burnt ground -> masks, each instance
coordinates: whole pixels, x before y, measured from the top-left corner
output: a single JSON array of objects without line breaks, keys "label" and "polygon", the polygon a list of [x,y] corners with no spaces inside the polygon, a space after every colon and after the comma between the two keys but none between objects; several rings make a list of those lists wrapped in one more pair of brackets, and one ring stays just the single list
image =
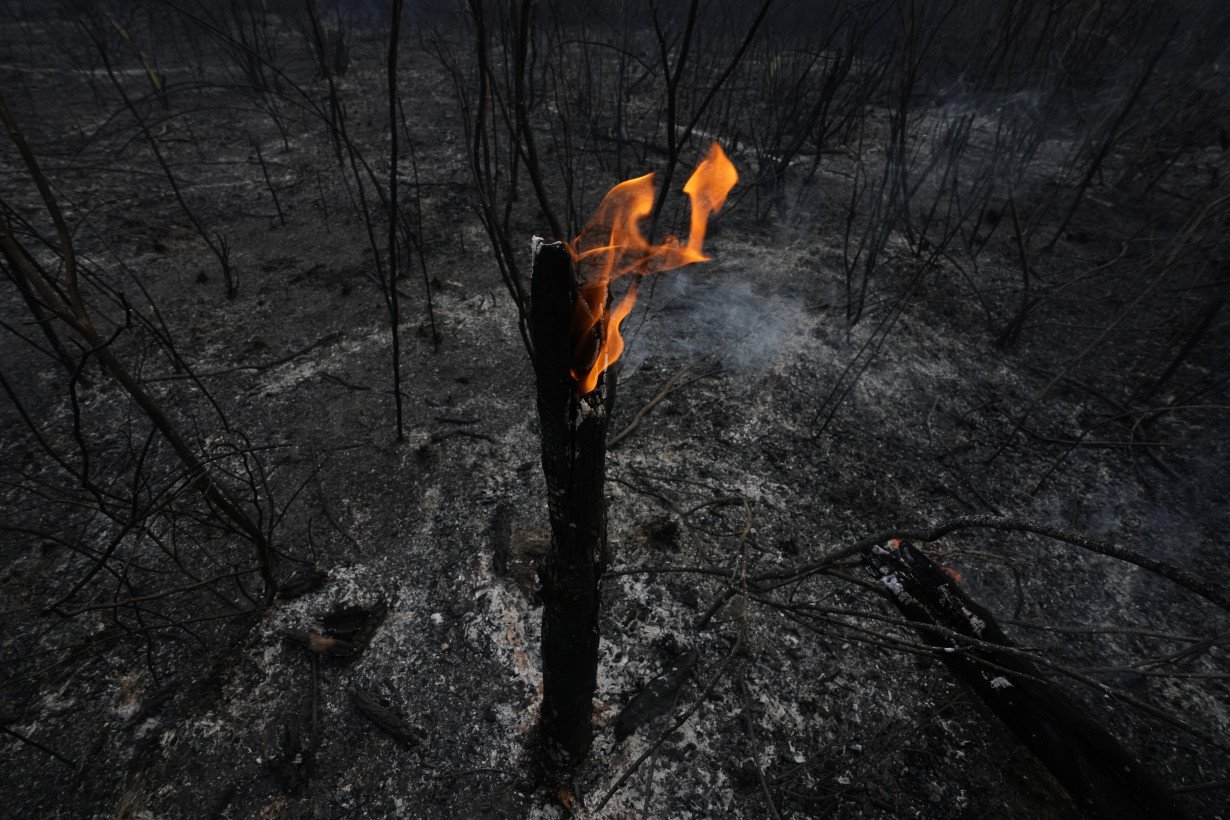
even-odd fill
[{"label": "burnt ground", "polygon": [[[227,432],[194,382],[179,377],[137,330],[121,337],[118,348],[211,454],[253,447],[286,514],[277,530],[280,577],[302,577],[313,563],[328,575],[324,585],[253,615],[203,620],[230,611],[205,594],[182,595],[168,611],[182,629],[103,608],[63,619],[43,610],[82,574],[84,558],[49,541],[7,530],[2,539],[4,725],[62,757],[6,735],[0,784],[9,816],[254,817],[561,817],[561,793],[535,786],[529,756],[540,686],[533,562],[546,545],[546,517],[529,362],[471,196],[450,78],[427,52],[406,52],[407,113],[422,194],[423,250],[437,345],[418,270],[402,280],[406,438],[394,437],[388,321],[354,194],[318,125],[282,140],[268,117],[221,88],[184,91],[172,117],[145,101],[160,142],[200,220],[227,237],[239,277],[238,298],[226,300],[217,263],[184,217],[127,112],[114,99],[101,111],[89,85],[106,81],[28,43],[31,29],[3,22],[5,95],[48,171],[91,268],[149,316],[151,300],[232,426]],[[852,160],[835,155],[803,212],[762,225],[734,210],[714,227],[710,263],[662,275],[637,306],[612,429],[620,430],[680,371],[689,373],[608,457],[612,569],[604,584],[596,742],[573,787],[578,814],[601,817],[768,817],[762,774],[781,816],[1068,817],[1076,813],[1062,788],[930,655],[886,646],[877,636],[911,634],[857,615],[892,612],[855,563],[807,582],[794,595],[849,613],[803,623],[743,592],[697,623],[730,582],[699,567],[751,574],[802,565],[871,533],[979,512],[1018,515],[1096,535],[1188,568],[1223,586],[1230,478],[1217,424],[1175,413],[1152,432],[1161,447],[1097,446],[1105,428],[1072,445],[1101,407],[1080,372],[1042,392],[1069,356],[1071,327],[1089,321],[1078,307],[1027,330],[1016,348],[1001,350],[967,279],[943,263],[923,271],[897,239],[861,322],[847,324],[837,209]],[[1176,664],[1141,664],[1226,632],[1227,615],[1173,584],[1128,565],[1032,535],[965,530],[927,546],[1020,643],[1186,721],[1222,747],[1063,676],[1064,685],[1171,785],[1225,780],[1230,719],[1224,641]],[[9,402],[3,405],[6,519],[71,518],[82,543],[107,539],[109,522],[13,491],[16,471],[56,484],[59,467],[42,456]],[[67,382],[54,363],[5,333],[3,370],[53,445],[75,453]],[[357,657],[315,656],[295,640],[337,607],[381,604],[388,610]],[[100,450],[149,428],[100,374],[78,391],[87,438]],[[358,49],[342,84],[358,139],[381,157],[380,61]],[[668,709],[619,743],[613,722],[637,691],[693,650],[699,658]],[[1046,265],[1094,267],[1114,252],[1115,210],[1098,204],[1082,216],[1080,241],[1062,241]],[[355,710],[354,689],[376,694],[416,729],[402,744]],[[1007,243],[980,270],[980,288],[993,299],[1018,280]],[[37,214],[14,151],[4,151],[5,195]],[[246,135],[259,139],[286,217],[281,225]],[[1186,794],[1195,815],[1221,817],[1224,789]],[[72,599],[80,607],[128,595],[102,579]],[[507,572],[495,572],[503,519],[511,522]],[[5,321],[20,321],[25,307],[5,289]],[[206,533],[200,544],[239,550],[225,534]],[[652,749],[600,811],[603,796]],[[525,250],[544,225],[525,219]]]}]

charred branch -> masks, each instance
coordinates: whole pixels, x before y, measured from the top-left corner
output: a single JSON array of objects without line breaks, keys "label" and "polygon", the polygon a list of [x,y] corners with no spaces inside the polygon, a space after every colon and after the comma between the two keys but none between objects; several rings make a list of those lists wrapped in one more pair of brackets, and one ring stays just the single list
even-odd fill
[{"label": "charred branch", "polygon": [[[1174,795],[1081,705],[1046,677],[1043,671],[1016,651],[997,652],[995,645],[1016,649],[989,611],[969,598],[948,574],[905,541],[889,541],[887,546],[875,546],[863,551],[864,567],[881,582],[900,613],[922,628],[917,629],[924,642],[941,650],[946,665],[1052,773],[1072,797],[1082,815],[1093,818],[1183,817],[1187,815]],[[965,636],[978,644],[965,643],[953,635]]]}]

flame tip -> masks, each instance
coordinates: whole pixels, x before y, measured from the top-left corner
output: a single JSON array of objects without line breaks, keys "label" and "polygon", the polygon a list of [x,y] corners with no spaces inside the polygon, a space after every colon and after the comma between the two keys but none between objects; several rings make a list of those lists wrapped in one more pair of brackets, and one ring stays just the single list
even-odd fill
[{"label": "flame tip", "polygon": [[[572,373],[579,395],[586,395],[596,389],[600,375],[622,355],[624,343],[618,327],[634,306],[639,279],[651,272],[660,272],[711,259],[702,250],[709,216],[723,206],[729,193],[738,180],[738,173],[717,141],[713,142],[682,189],[691,203],[691,228],[685,244],[672,235],[655,245],[641,231],[640,222],[651,215],[655,198],[652,172],[613,185],[592,216],[573,241],[563,243],[577,266],[585,265],[583,293],[578,299],[573,318],[574,364]],[[609,286],[615,279],[633,274],[630,287],[612,311],[609,302]],[[598,341],[586,338],[598,327]]]}]

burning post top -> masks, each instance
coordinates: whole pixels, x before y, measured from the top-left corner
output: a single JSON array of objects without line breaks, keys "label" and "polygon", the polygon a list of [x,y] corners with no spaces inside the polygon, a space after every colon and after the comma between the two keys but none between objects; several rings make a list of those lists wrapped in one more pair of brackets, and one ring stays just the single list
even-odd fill
[{"label": "burning post top", "polygon": [[[647,274],[670,270],[710,259],[701,251],[710,214],[721,208],[739,176],[721,147],[715,141],[683,188],[691,203],[691,227],[686,244],[672,235],[656,245],[640,231],[639,223],[651,214],[655,196],[652,173],[617,184],[608,192],[595,213],[574,240],[566,244],[582,280],[574,312],[571,333],[572,372],[579,396],[595,390],[600,375],[621,356],[624,344],[619,327],[634,305],[640,279]],[[628,275],[634,276],[624,296],[612,307],[609,303],[609,288],[615,280]]]}]

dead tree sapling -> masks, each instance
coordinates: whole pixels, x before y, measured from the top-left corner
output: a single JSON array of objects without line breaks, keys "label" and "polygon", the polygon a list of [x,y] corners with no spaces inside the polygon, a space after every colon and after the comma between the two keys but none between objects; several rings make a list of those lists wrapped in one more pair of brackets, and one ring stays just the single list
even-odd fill
[{"label": "dead tree sapling", "polygon": [[388,200],[388,276],[384,295],[389,313],[392,342],[392,363],[397,437],[400,441],[404,436],[403,407],[400,354],[400,309],[397,282],[399,269],[398,242],[398,134],[397,121],[398,99],[398,77],[397,73],[400,26],[403,13],[403,0],[393,0],[391,11],[391,21],[387,62],[387,80],[390,147],[390,160]]},{"label": "dead tree sapling", "polygon": [[156,137],[117,75],[111,60],[109,49],[106,40],[96,29],[99,24],[95,22],[95,28],[87,32],[93,40],[107,75],[126,108],[138,125],[156,161],[166,177],[172,192],[182,211],[202,240],[217,259],[224,278],[227,299],[233,299],[238,295],[238,279],[231,259],[229,242],[223,234],[210,231],[190,207],[178,181]]},{"label": "dead tree sapling", "polygon": [[145,389],[111,349],[111,340],[104,339],[96,327],[78,285],[77,264],[71,233],[45,176],[4,100],[0,97],[0,119],[32,178],[55,227],[65,270],[64,297],[41,272],[28,251],[18,239],[7,222],[0,223],[0,247],[15,269],[15,273],[25,279],[49,311],[73,331],[97,359],[107,373],[119,383],[170,445],[191,476],[193,484],[229,523],[253,543],[264,588],[264,604],[271,605],[277,588],[273,572],[273,549],[265,532],[244,509],[242,503],[214,476],[213,472],[181,433],[157,399]]}]

